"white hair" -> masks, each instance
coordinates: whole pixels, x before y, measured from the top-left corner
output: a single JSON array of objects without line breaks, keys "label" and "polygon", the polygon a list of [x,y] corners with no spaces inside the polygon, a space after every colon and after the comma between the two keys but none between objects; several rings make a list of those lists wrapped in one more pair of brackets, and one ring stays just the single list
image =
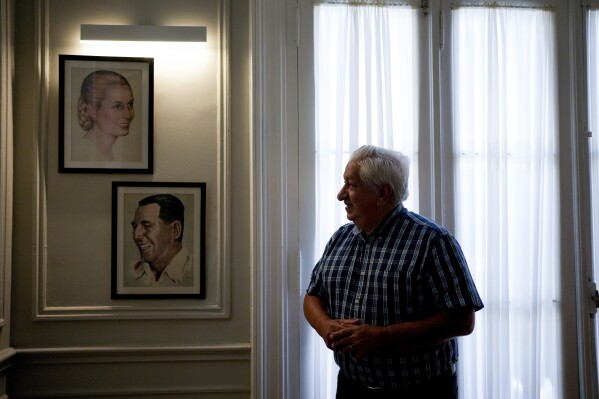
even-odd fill
[{"label": "white hair", "polygon": [[409,158],[400,152],[370,145],[364,145],[353,152],[349,162],[355,162],[359,167],[359,175],[363,182],[373,190],[377,189],[385,183],[390,185],[392,189],[392,200],[397,204],[403,203],[408,197],[408,183],[410,162]]}]

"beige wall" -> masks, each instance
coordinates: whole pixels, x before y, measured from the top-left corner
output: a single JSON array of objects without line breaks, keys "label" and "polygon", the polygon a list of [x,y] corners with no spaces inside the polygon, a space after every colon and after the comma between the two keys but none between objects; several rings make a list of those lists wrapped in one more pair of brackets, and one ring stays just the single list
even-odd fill
[{"label": "beige wall", "polygon": [[0,0],[0,398],[5,399],[7,390],[7,375],[13,360],[15,352],[10,345],[10,315],[12,236],[12,154],[9,150],[12,146],[12,138],[11,83],[10,76],[12,53],[12,16],[10,12],[13,2],[8,0]]},{"label": "beige wall", "polygon": [[[250,282],[250,96],[249,1],[205,0],[102,0],[19,0],[15,5],[15,34],[14,200],[12,314],[12,345],[17,351],[9,384],[10,397],[78,395],[104,398],[126,393],[138,397],[156,397],[249,398],[250,390],[251,287]],[[59,96],[59,54],[154,57],[154,174],[58,173]],[[111,181],[206,182],[206,299],[111,299]],[[79,43],[78,31],[80,23],[163,25],[203,25],[208,27],[208,42],[202,49],[190,48],[188,54],[174,53],[168,55],[138,46],[132,49],[115,44],[109,47]]]}]

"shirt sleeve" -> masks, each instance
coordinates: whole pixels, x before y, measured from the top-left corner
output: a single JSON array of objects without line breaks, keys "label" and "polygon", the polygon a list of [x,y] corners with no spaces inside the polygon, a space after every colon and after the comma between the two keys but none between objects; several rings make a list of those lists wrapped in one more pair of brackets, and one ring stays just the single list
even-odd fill
[{"label": "shirt sleeve", "polygon": [[456,239],[448,233],[436,236],[433,240],[428,258],[429,270],[428,284],[431,290],[431,300],[436,307],[440,309],[451,309],[467,307],[472,307],[477,311],[483,308],[484,305],[476,287],[465,258],[460,246]]},{"label": "shirt sleeve", "polygon": [[315,266],[311,274],[311,277],[309,285],[306,291],[306,294],[316,296],[322,299],[328,298],[328,294],[324,284],[324,280],[322,274],[323,270],[323,261],[330,252],[333,246],[338,233],[337,231],[330,239],[327,243],[320,259]]},{"label": "shirt sleeve", "polygon": [[317,296],[321,298],[325,297],[326,293],[323,287],[322,280],[320,273],[320,261],[314,268],[312,272],[310,282],[306,292],[309,295]]}]

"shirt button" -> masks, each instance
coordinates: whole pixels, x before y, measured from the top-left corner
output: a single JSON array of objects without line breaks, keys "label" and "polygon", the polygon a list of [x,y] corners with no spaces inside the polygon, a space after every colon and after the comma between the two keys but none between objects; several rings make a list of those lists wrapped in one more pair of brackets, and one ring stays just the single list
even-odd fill
[{"label": "shirt button", "polygon": [[355,304],[359,304],[359,300],[356,299],[355,302]]}]

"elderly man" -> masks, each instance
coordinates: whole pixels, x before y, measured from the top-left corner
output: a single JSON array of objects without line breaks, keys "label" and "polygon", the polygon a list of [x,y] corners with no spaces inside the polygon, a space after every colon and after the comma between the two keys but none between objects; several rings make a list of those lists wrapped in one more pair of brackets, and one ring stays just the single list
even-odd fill
[{"label": "elderly man", "polygon": [[483,307],[459,244],[446,229],[408,210],[402,205],[407,196],[409,165],[407,158],[400,153],[372,146],[363,146],[353,153],[344,172],[344,184],[337,196],[343,203],[350,223],[343,226],[331,237],[320,260],[314,268],[304,302],[304,312],[307,320],[334,352],[334,358],[340,369],[337,386],[337,399],[370,398],[457,398],[457,382],[456,373],[458,354],[456,337],[473,332],[475,312]]},{"label": "elderly man", "polygon": [[131,273],[125,281],[125,286],[159,286],[163,287],[174,286],[193,286],[193,256],[182,244],[184,225],[184,206],[178,198],[169,194],[159,194],[144,198],[139,202],[134,218],[131,223],[133,230],[133,239],[139,251],[140,259],[132,264]]}]

